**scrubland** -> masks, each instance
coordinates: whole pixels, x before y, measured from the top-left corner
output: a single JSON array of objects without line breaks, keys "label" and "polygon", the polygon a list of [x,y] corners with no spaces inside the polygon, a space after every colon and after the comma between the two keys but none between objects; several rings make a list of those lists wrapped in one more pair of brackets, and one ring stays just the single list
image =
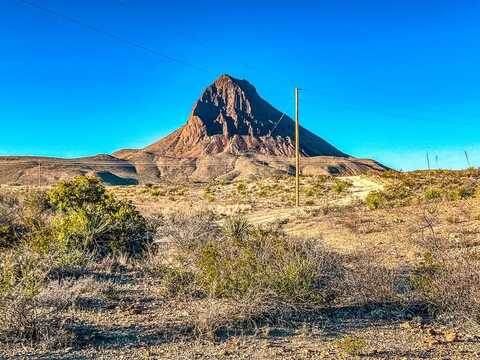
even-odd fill
[{"label": "scrubland", "polygon": [[345,178],[323,176],[302,178],[301,208],[294,208],[294,178],[282,177],[206,184],[166,183],[127,187],[105,187],[93,178],[82,177],[47,188],[0,187],[0,358],[116,359],[266,358],[355,358],[386,359],[440,358],[477,359],[480,355],[480,170],[470,169],[462,171],[391,172]]}]

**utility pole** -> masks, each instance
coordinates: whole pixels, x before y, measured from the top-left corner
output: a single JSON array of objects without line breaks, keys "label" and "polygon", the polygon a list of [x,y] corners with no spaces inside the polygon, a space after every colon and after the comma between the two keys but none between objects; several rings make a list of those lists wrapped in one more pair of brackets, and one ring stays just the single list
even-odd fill
[{"label": "utility pole", "polygon": [[295,101],[296,105],[295,116],[295,139],[296,161],[296,203],[296,207],[299,207],[300,203],[300,183],[299,179],[300,175],[300,152],[299,129],[299,89],[295,87]]},{"label": "utility pole", "polygon": [[430,165],[430,161],[429,154],[427,151],[426,155],[427,165],[429,172],[431,168]]}]

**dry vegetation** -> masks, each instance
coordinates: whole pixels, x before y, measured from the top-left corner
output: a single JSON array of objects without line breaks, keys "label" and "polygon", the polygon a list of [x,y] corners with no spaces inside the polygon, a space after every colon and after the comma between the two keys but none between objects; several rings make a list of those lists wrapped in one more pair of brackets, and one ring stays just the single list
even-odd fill
[{"label": "dry vegetation", "polygon": [[[285,177],[231,183],[193,184],[166,184],[104,189],[95,179],[81,178],[47,189],[1,188],[0,213],[0,357],[27,358],[251,358],[445,358],[474,359],[480,357],[480,171],[471,169],[464,171],[390,173],[362,178],[308,177],[302,178],[302,209],[291,210],[293,179]],[[358,186],[378,182],[369,194]]]}]

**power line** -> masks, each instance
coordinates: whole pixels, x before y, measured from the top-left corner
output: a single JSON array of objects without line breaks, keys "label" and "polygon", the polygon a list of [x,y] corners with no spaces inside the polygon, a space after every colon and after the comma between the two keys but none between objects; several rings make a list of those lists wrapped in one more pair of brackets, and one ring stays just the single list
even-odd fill
[{"label": "power line", "polygon": [[[270,129],[270,135],[273,135],[273,133],[279,124],[283,119],[286,115],[285,111],[284,113],[283,111],[281,116],[272,129],[271,131]],[[290,98],[286,106],[286,107],[289,106],[292,100]]]},{"label": "power line", "polygon": [[212,71],[203,67],[197,65],[183,60],[157,50],[145,45],[132,40],[127,39],[117,34],[100,28],[68,15],[66,15],[48,7],[43,6],[27,0],[17,0],[18,2],[30,7],[34,8],[46,14],[59,18],[76,25],[87,29],[90,31],[103,35],[103,36],[125,44],[131,47],[143,50],[157,56],[161,57],[165,59],[201,72],[212,74]]}]

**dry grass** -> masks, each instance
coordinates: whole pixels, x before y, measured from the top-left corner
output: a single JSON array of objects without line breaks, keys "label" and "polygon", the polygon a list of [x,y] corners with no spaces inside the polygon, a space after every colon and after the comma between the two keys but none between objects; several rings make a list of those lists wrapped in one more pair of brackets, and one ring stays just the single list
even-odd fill
[{"label": "dry grass", "polygon": [[[383,180],[387,190],[396,183],[413,188],[403,202],[390,199],[388,205],[372,211],[361,200],[347,205],[335,202],[356,189],[354,185],[335,193],[335,178],[304,178],[304,199],[313,199],[315,205],[292,212],[281,198],[291,191],[291,179],[283,178],[230,184],[224,183],[212,184],[206,192],[215,198],[214,204],[204,198],[205,185],[182,186],[175,184],[112,189],[118,196],[142,202],[158,231],[147,251],[137,258],[115,254],[101,258],[83,253],[76,254],[82,261],[78,262],[65,254],[53,252],[40,256],[25,244],[27,237],[0,250],[3,291],[0,300],[0,357],[145,358],[236,358],[240,356],[263,358],[343,358],[358,356],[370,358],[479,358],[480,270],[480,199],[473,196],[459,197],[439,196],[435,188],[456,189],[476,184],[477,173],[470,171],[459,173],[441,173],[436,181],[434,173],[388,174]],[[7,212],[5,224],[21,224],[25,220]],[[16,203],[19,207],[30,191],[23,189]],[[39,198],[33,198],[31,208],[40,208]],[[229,214],[228,206],[245,216]],[[261,226],[249,220],[262,219]],[[180,206],[184,212],[173,211]]]}]

